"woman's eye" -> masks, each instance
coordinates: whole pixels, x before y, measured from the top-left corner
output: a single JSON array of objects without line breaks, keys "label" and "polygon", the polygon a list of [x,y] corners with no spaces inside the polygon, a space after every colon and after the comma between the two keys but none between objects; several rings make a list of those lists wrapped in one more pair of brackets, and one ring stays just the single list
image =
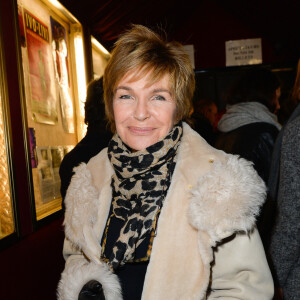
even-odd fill
[{"label": "woman's eye", "polygon": [[161,101],[166,100],[165,97],[164,97],[160,95],[157,95],[152,98],[155,100],[160,100]]},{"label": "woman's eye", "polygon": [[118,98],[121,99],[130,99],[133,98],[129,95],[122,95]]}]

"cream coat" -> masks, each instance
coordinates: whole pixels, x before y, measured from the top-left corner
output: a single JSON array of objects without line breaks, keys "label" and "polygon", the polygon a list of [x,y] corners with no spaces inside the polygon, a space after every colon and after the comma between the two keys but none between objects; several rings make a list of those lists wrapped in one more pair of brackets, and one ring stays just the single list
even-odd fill
[{"label": "cream coat", "polygon": [[[142,297],[145,300],[175,300],[214,299],[218,298],[252,300],[273,299],[273,282],[259,235],[254,226],[255,218],[265,198],[265,185],[248,161],[212,148],[194,131],[184,123],[183,137],[178,154],[178,159],[169,190],[158,221],[157,235],[155,239],[145,279]],[[74,300],[78,298],[78,294],[84,284],[91,279],[96,279],[102,283],[107,300],[122,299],[118,277],[110,271],[106,264],[99,260],[101,250],[100,242],[108,215],[111,201],[111,191],[110,184],[113,171],[107,156],[106,148],[86,164],[81,164],[76,170],[66,196],[65,234],[64,253],[66,264],[58,289],[58,299],[63,300]]]}]

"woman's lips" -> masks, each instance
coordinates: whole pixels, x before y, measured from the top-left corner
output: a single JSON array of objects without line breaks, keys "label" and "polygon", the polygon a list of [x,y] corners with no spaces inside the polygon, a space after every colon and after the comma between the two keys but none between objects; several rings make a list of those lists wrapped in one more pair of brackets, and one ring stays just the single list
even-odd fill
[{"label": "woman's lips", "polygon": [[152,133],[155,128],[151,127],[141,127],[129,126],[128,128],[131,133],[138,135],[147,135],[151,133]]}]

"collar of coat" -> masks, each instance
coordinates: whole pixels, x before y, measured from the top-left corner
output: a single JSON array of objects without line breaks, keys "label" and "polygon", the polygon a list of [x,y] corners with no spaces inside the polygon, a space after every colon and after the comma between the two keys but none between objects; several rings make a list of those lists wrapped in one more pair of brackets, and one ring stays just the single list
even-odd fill
[{"label": "collar of coat", "polygon": [[[261,206],[265,200],[266,192],[265,184],[253,168],[252,163],[236,156],[224,153],[211,147],[197,133],[184,123],[182,140],[178,152],[178,159],[168,194],[179,185],[183,189],[187,190],[187,198],[189,202],[187,211],[189,224],[207,237],[211,246],[236,232],[243,231],[250,231],[253,227]],[[113,170],[107,157],[107,149],[104,149],[87,163],[83,163],[74,169],[75,172],[65,198],[66,209],[64,223],[66,236],[74,246],[82,250],[89,259],[95,262],[99,262],[101,248],[99,244],[104,228],[110,205],[111,190],[110,183]],[[207,264],[212,259],[209,254]]]}]

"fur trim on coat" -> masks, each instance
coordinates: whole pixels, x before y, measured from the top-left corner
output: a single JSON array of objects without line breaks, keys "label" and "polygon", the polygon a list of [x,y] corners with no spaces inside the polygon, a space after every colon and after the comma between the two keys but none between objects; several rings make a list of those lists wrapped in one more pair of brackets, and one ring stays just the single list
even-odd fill
[{"label": "fur trim on coat", "polygon": [[83,251],[90,260],[96,263],[100,262],[99,257],[100,259],[101,248],[93,229],[96,220],[97,214],[99,193],[96,188],[92,184],[92,177],[90,171],[86,168],[86,164],[83,163],[74,169],[75,173],[71,182],[70,187],[67,192],[65,202],[66,206],[66,210],[64,223],[65,229],[65,235],[72,243],[78,249]]},{"label": "fur trim on coat", "polygon": [[82,288],[82,283],[86,283],[92,280],[96,280],[101,283],[105,296],[105,300],[118,300],[122,299],[121,292],[120,284],[117,275],[113,274],[105,263],[100,264],[96,264],[92,262],[88,262],[85,258],[80,258],[75,261],[70,261],[67,265],[61,277],[58,287],[58,300],[73,300],[78,299],[78,296]]},{"label": "fur trim on coat", "polygon": [[190,224],[200,231],[205,231],[209,234],[213,247],[218,242],[232,234],[233,232],[242,231],[246,232],[251,230],[260,211],[260,207],[263,203],[266,196],[266,189],[265,184],[254,169],[251,162],[237,156],[230,155],[227,160],[223,162],[217,161],[211,170],[199,178],[197,184],[196,188],[191,190],[192,196],[189,210]]}]

